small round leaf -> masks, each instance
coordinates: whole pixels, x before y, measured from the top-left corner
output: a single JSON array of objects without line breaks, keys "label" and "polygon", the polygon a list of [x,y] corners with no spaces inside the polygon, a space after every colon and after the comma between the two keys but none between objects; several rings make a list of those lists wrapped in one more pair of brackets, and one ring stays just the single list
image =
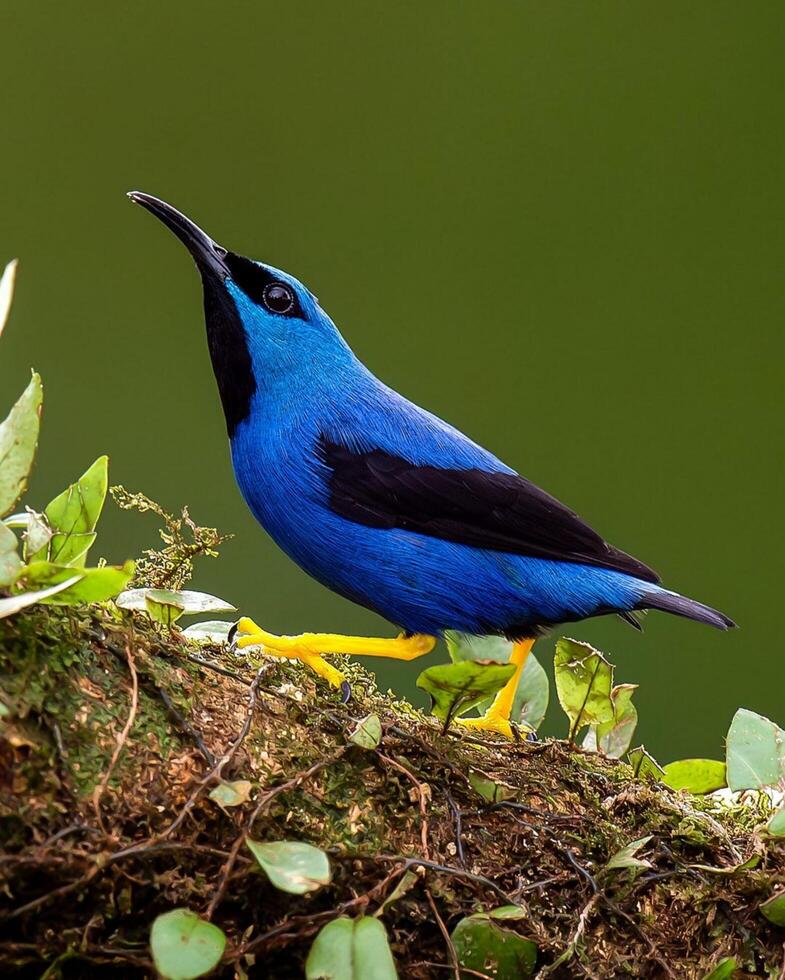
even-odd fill
[{"label": "small round leaf", "polygon": [[257,842],[249,838],[246,843],[259,864],[273,885],[281,890],[294,894],[304,894],[329,883],[331,879],[331,873],[326,853],[307,843],[296,841]]},{"label": "small round leaf", "polygon": [[485,913],[477,913],[461,920],[454,929],[451,937],[458,961],[468,974],[469,970],[501,980],[522,980],[533,975],[537,954],[536,944],[522,937],[515,932],[500,926]]},{"label": "small round leaf", "polygon": [[379,717],[375,714],[370,714],[359,721],[355,729],[349,737],[350,742],[362,748],[369,749],[375,749],[380,743],[382,730]]},{"label": "small round leaf", "polygon": [[227,938],[219,927],[203,920],[199,916],[187,909],[176,909],[156,917],[151,930],[150,945],[156,969],[167,980],[194,980],[212,971],[222,958]]},{"label": "small round leaf", "polygon": [[225,809],[242,805],[248,801],[252,788],[252,783],[247,780],[226,781],[222,780],[209,794],[209,798]]},{"label": "small round leaf", "polygon": [[781,927],[785,926],[785,890],[777,892],[759,906],[761,913],[773,924]]},{"label": "small round leaf", "polygon": [[315,938],[307,959],[305,972],[306,980],[397,980],[398,976],[384,926],[378,919],[365,916],[356,920],[340,917],[325,925]]}]

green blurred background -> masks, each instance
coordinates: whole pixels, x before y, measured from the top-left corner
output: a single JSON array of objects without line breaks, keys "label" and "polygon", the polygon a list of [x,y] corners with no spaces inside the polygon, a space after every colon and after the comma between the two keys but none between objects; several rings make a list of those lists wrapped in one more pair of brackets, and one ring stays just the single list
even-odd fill
[{"label": "green blurred background", "polygon": [[[617,663],[617,680],[639,682],[640,736],[662,761],[685,755],[718,755],[733,709],[742,704],[785,721],[781,641],[783,312],[785,9],[781,3],[472,3],[138,2],[127,5],[81,2],[4,4],[0,19],[0,130],[1,260],[20,255],[16,308],[0,348],[0,410],[7,410],[34,364],[46,381],[45,423],[30,501],[43,504],[102,451],[111,454],[111,477],[174,508],[187,501],[198,521],[236,532],[221,561],[201,564],[195,585],[230,599],[275,631],[389,632],[388,625],[321,588],[281,555],[249,516],[233,482],[223,421],[206,351],[198,277],[176,239],[123,196],[132,187],[160,195],[189,213],[221,243],[291,271],[312,287],[361,357],[388,383],[446,418],[577,509],[611,540],[654,565],[669,585],[724,609],[744,627],[729,636],[665,615],[652,614],[642,637],[612,618],[575,625],[568,632],[598,644]],[[122,560],[156,539],[153,520],[110,510],[103,522],[102,552]],[[422,665],[376,661],[380,682],[410,696]],[[552,706],[547,731],[564,730]],[[538,646],[547,664],[553,640]]]}]

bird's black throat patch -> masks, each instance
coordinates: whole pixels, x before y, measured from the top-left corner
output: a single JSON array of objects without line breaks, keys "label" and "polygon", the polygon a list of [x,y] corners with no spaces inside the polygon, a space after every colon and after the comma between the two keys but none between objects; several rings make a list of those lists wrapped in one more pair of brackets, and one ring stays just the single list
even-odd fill
[{"label": "bird's black throat patch", "polygon": [[206,271],[202,276],[204,292],[204,304],[208,346],[225,416],[228,434],[231,439],[237,427],[250,413],[251,401],[257,387],[246,333],[234,301],[222,282],[215,276]]}]

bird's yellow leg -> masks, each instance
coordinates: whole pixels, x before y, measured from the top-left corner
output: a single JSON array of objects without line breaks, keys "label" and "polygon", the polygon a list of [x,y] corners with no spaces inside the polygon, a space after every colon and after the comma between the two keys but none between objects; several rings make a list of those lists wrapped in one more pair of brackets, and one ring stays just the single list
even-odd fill
[{"label": "bird's yellow leg", "polygon": [[237,624],[237,647],[242,648],[261,645],[268,654],[295,659],[299,659],[334,686],[341,687],[345,680],[343,674],[324,661],[321,655],[332,653],[384,657],[408,661],[424,655],[432,650],[436,642],[436,638],[422,634],[392,638],[367,638],[325,633],[305,633],[293,636],[280,636],[264,630],[247,617],[242,617]]},{"label": "bird's yellow leg", "polygon": [[498,693],[485,715],[478,718],[464,718],[458,719],[459,724],[472,729],[494,732],[512,739],[513,735],[510,717],[517,688],[526,660],[535,642],[532,638],[514,643],[510,662],[516,665],[516,670],[510,679]]}]

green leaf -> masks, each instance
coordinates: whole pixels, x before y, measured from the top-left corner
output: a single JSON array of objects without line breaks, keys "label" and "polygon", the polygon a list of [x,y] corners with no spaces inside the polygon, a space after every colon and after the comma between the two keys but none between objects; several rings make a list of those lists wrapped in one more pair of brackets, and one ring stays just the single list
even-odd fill
[{"label": "green leaf", "polygon": [[778,926],[785,926],[785,890],[782,890],[772,896],[759,906],[760,911],[769,921]]},{"label": "green leaf", "polygon": [[500,802],[510,798],[515,795],[515,791],[510,787],[496,782],[470,769],[468,772],[468,780],[472,788],[485,800],[492,803]]},{"label": "green leaf", "polygon": [[28,522],[28,513],[22,513],[12,514],[2,519],[2,523],[9,528],[13,528],[26,529]]},{"label": "green leaf", "polygon": [[530,652],[525,662],[516,692],[510,717],[519,724],[531,726],[532,730],[537,730],[543,722],[549,704],[550,686],[547,673],[534,654]]},{"label": "green leaf", "polygon": [[488,914],[492,919],[507,920],[521,920],[527,918],[529,912],[524,908],[517,905],[505,905],[489,911]]},{"label": "green leaf", "polygon": [[739,969],[737,961],[734,957],[725,957],[719,961],[715,967],[702,979],[705,980],[731,980],[735,972]]},{"label": "green leaf", "polygon": [[[541,725],[546,713],[549,701],[549,682],[547,674],[533,653],[529,653],[520,677],[511,712],[512,721],[536,730]],[[445,639],[452,662],[475,661],[489,661],[508,664],[514,644],[502,637],[492,636],[480,637],[454,631],[445,631]],[[491,703],[491,698],[477,705],[479,713],[484,712]]]},{"label": "green leaf", "polygon": [[29,384],[0,426],[0,517],[9,513],[20,496],[24,493],[35,456],[40,425],[40,418],[43,394],[40,376],[34,373]]},{"label": "green leaf", "polygon": [[779,809],[775,811],[769,819],[766,828],[767,832],[771,835],[777,837],[785,837],[785,805]]},{"label": "green leaf", "polygon": [[31,560],[33,555],[47,545],[52,536],[52,532],[44,515],[37,512],[27,507],[25,512],[13,514],[5,518],[3,522],[7,527],[21,529],[24,533],[24,546],[23,553],[26,561]]},{"label": "green leaf", "polygon": [[210,972],[217,966],[223,955],[226,943],[226,937],[221,929],[187,909],[176,909],[158,916],[153,923],[150,935],[150,945],[156,969],[167,980],[193,980]]},{"label": "green leaf", "polygon": [[0,335],[1,335],[8,319],[12,303],[18,261],[15,259],[9,262],[5,267],[0,282]]},{"label": "green leaf", "polygon": [[479,636],[450,630],[446,630],[444,636],[449,654],[452,662],[477,661],[491,661],[499,663],[505,663],[509,661],[513,646],[512,642],[500,636]]},{"label": "green leaf", "polygon": [[664,771],[654,758],[646,751],[645,747],[641,745],[629,751],[627,756],[629,763],[633,768],[634,776],[641,779],[664,780]]},{"label": "green leaf", "polygon": [[785,778],[785,731],[764,716],[743,708],[734,715],[726,740],[727,782],[733,792],[749,789],[759,789],[766,786],[779,786]]},{"label": "green leaf", "polygon": [[750,858],[743,862],[729,867],[717,867],[712,865],[700,864],[692,864],[688,866],[693,869],[720,876],[732,876],[742,872],[751,870],[755,868],[759,865],[761,858],[760,854],[753,854]]},{"label": "green leaf", "polygon": [[15,534],[4,524],[0,522],[0,588],[4,588],[13,584],[18,578],[22,568],[22,563],[18,553],[18,540]]},{"label": "green leaf", "polygon": [[652,867],[651,862],[644,859],[640,859],[635,856],[639,850],[651,841],[653,835],[648,835],[633,841],[612,855],[604,867],[604,871],[608,871],[628,869],[647,869]]},{"label": "green leaf", "polygon": [[377,918],[382,916],[387,908],[396,902],[411,890],[420,880],[419,876],[413,871],[407,870],[393,890],[373,914]]},{"label": "green leaf", "polygon": [[229,634],[234,624],[228,621],[219,621],[215,620],[193,624],[182,631],[182,635],[195,642],[203,643],[220,644],[227,643],[229,638]]},{"label": "green leaf", "polygon": [[374,749],[380,744],[382,731],[379,717],[375,714],[370,714],[359,721],[355,729],[349,737],[349,741],[356,745],[366,749]]},{"label": "green leaf", "polygon": [[556,688],[559,701],[570,721],[569,738],[574,739],[580,729],[587,725],[598,725],[614,721],[614,707],[611,698],[613,683],[613,667],[601,653],[588,644],[567,638],[557,640],[554,662]]},{"label": "green leaf", "polygon": [[76,568],[59,565],[45,561],[32,562],[24,568],[23,579],[28,588],[40,588],[52,586],[73,579],[73,584],[46,600],[47,604],[72,605],[106,601],[115,597],[127,586],[134,573],[134,563],[129,561],[120,566],[103,566],[95,568]]},{"label": "green leaf", "polygon": [[26,561],[30,561],[33,555],[47,548],[53,533],[44,515],[28,509],[26,516],[23,552]]},{"label": "green leaf", "polygon": [[306,980],[397,980],[398,975],[383,924],[375,917],[361,917],[355,920],[344,917],[339,917],[326,925],[316,936],[306,961],[305,972]]},{"label": "green leaf", "polygon": [[79,576],[75,575],[65,581],[54,585],[46,589],[34,591],[28,591],[5,598],[0,598],[0,619],[10,616],[30,606],[43,601],[65,590],[79,581]]},{"label": "green leaf", "polygon": [[242,805],[249,799],[252,788],[252,783],[246,780],[226,781],[222,780],[209,794],[209,798],[225,809]]},{"label": "green leaf", "polygon": [[83,573],[82,578],[71,587],[47,601],[55,604],[74,605],[85,603],[105,602],[116,597],[128,584],[132,578],[135,570],[134,562],[127,561],[121,566],[103,566],[94,568],[80,569]]},{"label": "green leaf", "polygon": [[331,879],[331,873],[326,853],[307,843],[295,841],[280,841],[265,843],[258,842],[248,838],[247,845],[273,885],[281,890],[294,894],[305,894],[329,883]]},{"label": "green leaf", "polygon": [[725,763],[716,760],[704,759],[688,759],[676,761],[668,764],[664,767],[664,782],[673,789],[684,790],[697,795],[710,793],[722,788],[726,785],[726,770]]},{"label": "green leaf", "polygon": [[177,610],[182,610],[181,615],[188,615],[212,612],[234,612],[237,608],[223,600],[208,594],[186,590],[175,591],[162,589],[140,588],[124,591],[116,600],[117,605],[122,608],[150,613],[148,598],[153,603],[159,605],[168,605]]},{"label": "green leaf", "polygon": [[472,975],[468,971],[491,976],[498,980],[517,980],[532,976],[536,964],[537,950],[535,943],[520,936],[511,930],[501,927],[487,913],[478,913],[462,919],[456,926],[451,937],[460,966],[466,970],[460,975],[467,980]]},{"label": "green leaf", "polygon": [[79,479],[51,501],[43,511],[53,534],[46,550],[41,550],[31,557],[35,560],[47,559],[58,564],[84,567],[87,553],[96,539],[95,530],[106,497],[108,482],[108,456],[100,456]]},{"label": "green leaf", "polygon": [[185,612],[184,606],[179,602],[173,593],[165,594],[165,590],[151,590],[145,597],[145,609],[152,620],[167,626],[173,625]]},{"label": "green leaf", "polygon": [[447,724],[456,716],[465,712],[476,706],[482,701],[496,694],[515,672],[515,666],[511,664],[495,664],[485,665],[469,661],[433,666],[422,672],[417,679],[416,685],[429,694],[432,702],[432,713]]},{"label": "green leaf", "polygon": [[614,711],[613,720],[590,727],[583,741],[583,747],[590,750],[599,751],[610,758],[622,758],[629,748],[637,725],[638,717],[637,710],[630,700],[638,685],[624,684],[613,687],[611,695]]}]

